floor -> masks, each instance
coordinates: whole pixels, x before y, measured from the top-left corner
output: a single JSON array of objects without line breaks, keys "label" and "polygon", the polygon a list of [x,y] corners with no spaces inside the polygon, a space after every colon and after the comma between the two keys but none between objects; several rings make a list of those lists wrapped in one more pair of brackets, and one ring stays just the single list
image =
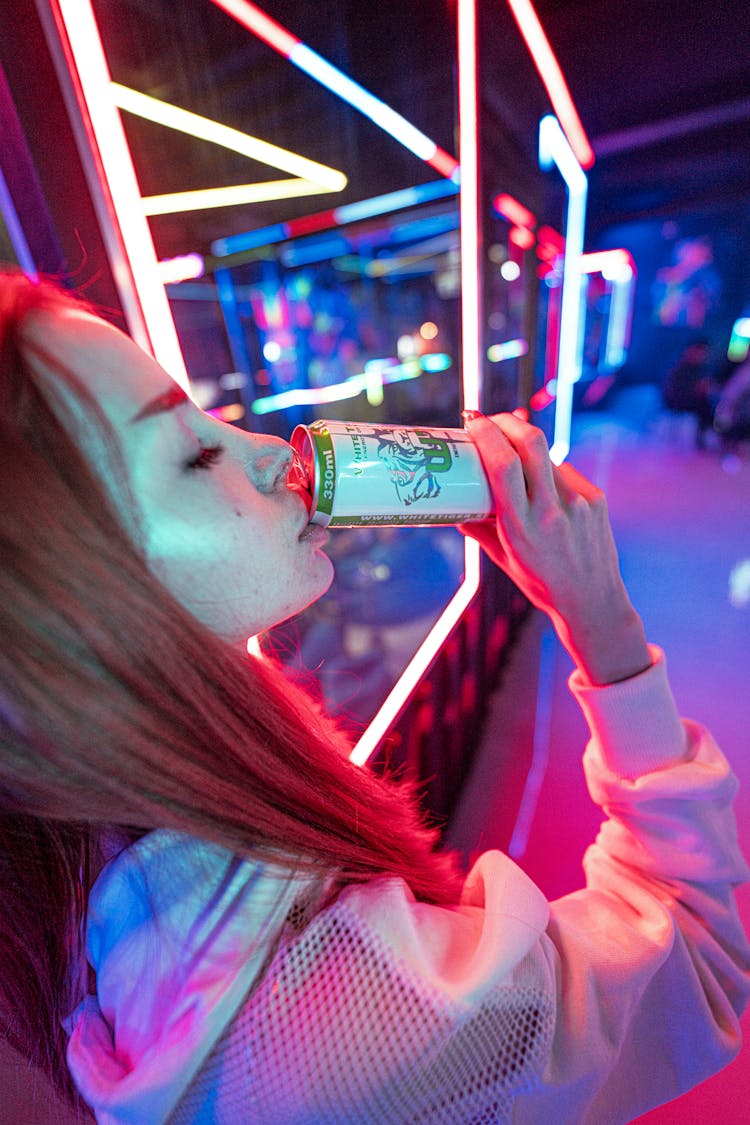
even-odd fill
[{"label": "floor", "polygon": [[[681,712],[710,726],[741,780],[738,808],[742,846],[750,858],[750,457],[722,459],[717,449],[695,450],[691,425],[660,416],[646,389],[635,389],[623,398],[616,413],[585,415],[577,424],[571,461],[606,490],[624,577],[650,637],[667,651],[671,681]],[[571,662],[540,615],[536,615],[516,652],[495,705],[481,755],[452,828],[453,841],[469,851],[497,845],[506,847],[551,899],[581,886],[581,856],[601,820],[586,793],[578,760],[586,737],[584,722],[566,687]],[[750,1117],[750,1012],[743,1021],[747,1042],[736,1061],[718,1076],[679,1100],[637,1120],[643,1125],[745,1125]],[[533,767],[520,788],[512,767],[513,751],[521,747],[524,762],[533,755]],[[740,890],[740,910],[750,931],[750,888]],[[514,784],[521,797],[508,819],[507,796]]]}]

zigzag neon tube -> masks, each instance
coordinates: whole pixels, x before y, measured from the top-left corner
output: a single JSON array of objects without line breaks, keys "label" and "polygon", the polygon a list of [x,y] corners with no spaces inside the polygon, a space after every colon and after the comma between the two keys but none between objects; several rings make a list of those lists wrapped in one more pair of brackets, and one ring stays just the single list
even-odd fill
[{"label": "zigzag neon tube", "polygon": [[400,115],[314,51],[248,0],[211,0],[216,5],[300,69],[366,116],[443,176],[454,179],[458,174],[458,162]]}]

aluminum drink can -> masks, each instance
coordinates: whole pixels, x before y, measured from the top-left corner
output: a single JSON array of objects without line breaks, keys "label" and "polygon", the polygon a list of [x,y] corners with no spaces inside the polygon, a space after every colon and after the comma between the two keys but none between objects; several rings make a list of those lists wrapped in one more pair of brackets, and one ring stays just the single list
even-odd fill
[{"label": "aluminum drink can", "polygon": [[356,527],[378,525],[448,525],[484,519],[494,511],[493,499],[477,449],[466,430],[319,420],[308,426],[297,426],[290,437],[296,460],[290,473],[290,487],[298,489],[309,503],[310,522],[326,527]]}]

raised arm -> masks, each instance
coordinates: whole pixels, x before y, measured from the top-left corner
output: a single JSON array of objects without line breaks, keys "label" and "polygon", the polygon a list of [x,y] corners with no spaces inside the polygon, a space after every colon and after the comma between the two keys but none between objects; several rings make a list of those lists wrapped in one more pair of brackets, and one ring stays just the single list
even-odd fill
[{"label": "raised arm", "polygon": [[463,525],[462,532],[477,539],[490,558],[503,569],[535,606],[548,614],[562,642],[589,684],[613,683],[639,673],[651,664],[642,624],[631,603],[621,577],[604,494],[567,463],[559,467],[551,463],[544,433],[510,413],[491,417],[467,417],[466,427],[477,445],[494,494],[497,516],[483,523]]}]

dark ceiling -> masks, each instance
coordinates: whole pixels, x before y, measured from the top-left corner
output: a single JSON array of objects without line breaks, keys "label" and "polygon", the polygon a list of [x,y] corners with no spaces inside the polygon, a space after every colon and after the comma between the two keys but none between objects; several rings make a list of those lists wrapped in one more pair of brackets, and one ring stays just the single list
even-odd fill
[{"label": "dark ceiling", "polygon": [[590,219],[595,225],[641,214],[665,214],[697,207],[747,208],[750,197],[750,9],[744,0],[671,0],[667,3],[650,0],[535,0],[537,10],[561,65],[598,160],[591,172]]},{"label": "dark ceiling", "polygon": [[[687,209],[747,207],[750,196],[750,13],[744,0],[628,0],[534,0],[598,158],[590,176],[589,236],[605,225],[643,215],[671,216]],[[291,67],[206,0],[95,0],[115,72],[138,87],[223,120],[239,115],[241,126],[350,172],[352,181],[344,202],[428,178],[434,174],[396,145],[385,148],[376,128],[307,79],[289,80]],[[286,27],[412,119],[444,147],[455,152],[453,87],[455,0],[317,0],[267,0],[262,6]],[[517,116],[529,137],[534,133],[526,119],[545,110],[542,86],[531,67],[504,0],[480,0],[485,29],[495,34],[493,64],[483,67],[483,78],[502,99],[505,120]],[[147,149],[143,176],[163,185],[176,171],[183,186],[199,186],[210,169],[220,183],[236,182],[239,172],[226,152],[212,148],[202,160],[187,152],[187,141],[131,120],[129,130]],[[154,220],[155,234],[176,251],[192,231],[201,230],[204,243],[221,225],[228,231],[248,226],[239,209],[221,214]],[[329,206],[324,197],[284,204],[283,218]],[[277,221],[279,214],[261,206],[252,213],[254,225]]]},{"label": "dark ceiling", "polygon": [[[588,237],[593,240],[602,227],[639,216],[674,216],[692,209],[721,208],[723,216],[750,211],[750,16],[746,0],[669,0],[535,0],[535,5],[565,75],[597,158],[590,174]],[[93,0],[114,79],[347,171],[351,182],[343,194],[153,218],[152,227],[160,256],[209,247],[213,239],[436,178],[436,172],[286,61],[206,0]],[[310,46],[406,116],[444,148],[455,153],[455,0],[263,0],[261,7]],[[486,135],[499,143],[486,162],[533,206],[536,121],[550,106],[504,0],[480,0],[483,35]],[[125,114],[125,122],[144,194],[275,178],[285,174]]]}]

